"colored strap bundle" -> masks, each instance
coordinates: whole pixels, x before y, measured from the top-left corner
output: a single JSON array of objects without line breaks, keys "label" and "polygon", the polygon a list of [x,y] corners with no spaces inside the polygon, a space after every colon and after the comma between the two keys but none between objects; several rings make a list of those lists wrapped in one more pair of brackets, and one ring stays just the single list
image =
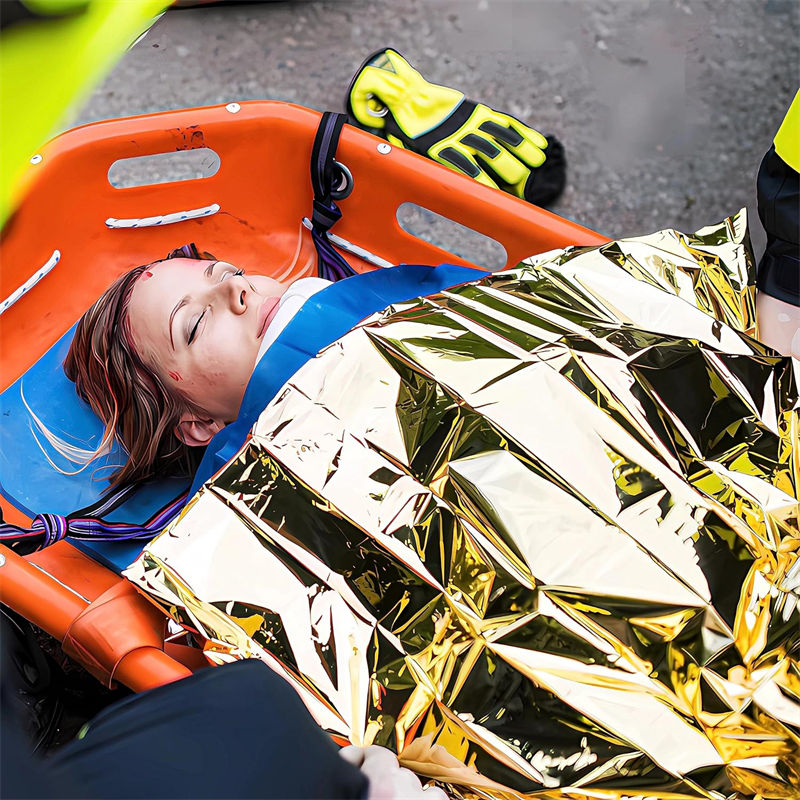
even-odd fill
[{"label": "colored strap bundle", "polygon": [[67,537],[85,541],[116,541],[137,540],[148,541],[177,517],[187,500],[188,491],[177,497],[142,524],[111,522],[101,518],[99,514],[108,514],[124,502],[137,489],[132,484],[106,497],[99,503],[66,516],[54,514],[40,514],[35,517],[29,529],[0,521],[0,542],[23,556],[49,546]]}]

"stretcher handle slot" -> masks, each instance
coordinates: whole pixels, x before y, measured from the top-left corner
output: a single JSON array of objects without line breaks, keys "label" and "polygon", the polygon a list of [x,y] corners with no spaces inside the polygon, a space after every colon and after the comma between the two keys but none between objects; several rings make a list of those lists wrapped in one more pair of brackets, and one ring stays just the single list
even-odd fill
[{"label": "stretcher handle slot", "polygon": [[476,265],[492,271],[504,268],[507,264],[508,256],[506,249],[501,242],[462,223],[412,202],[404,202],[398,208],[396,214],[397,222],[404,231]]},{"label": "stretcher handle slot", "polygon": [[220,170],[221,160],[219,154],[208,146],[189,150],[164,152],[115,160],[108,169],[107,177],[111,186],[118,189],[202,179],[214,176]]}]

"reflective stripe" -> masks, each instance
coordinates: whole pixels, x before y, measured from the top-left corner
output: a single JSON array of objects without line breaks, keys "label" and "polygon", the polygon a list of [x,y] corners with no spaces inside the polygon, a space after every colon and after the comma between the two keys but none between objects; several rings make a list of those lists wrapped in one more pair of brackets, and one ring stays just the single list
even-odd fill
[{"label": "reflective stripe", "polygon": [[800,174],[800,90],[798,90],[774,139],[775,150],[782,160]]}]

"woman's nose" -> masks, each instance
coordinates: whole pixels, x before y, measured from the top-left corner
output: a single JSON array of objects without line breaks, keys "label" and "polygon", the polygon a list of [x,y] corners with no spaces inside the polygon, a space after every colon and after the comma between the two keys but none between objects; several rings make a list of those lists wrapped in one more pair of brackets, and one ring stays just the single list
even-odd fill
[{"label": "woman's nose", "polygon": [[231,311],[237,314],[241,314],[246,311],[250,300],[249,291],[250,287],[242,280],[237,277],[231,277],[222,284],[227,292],[227,302]]}]

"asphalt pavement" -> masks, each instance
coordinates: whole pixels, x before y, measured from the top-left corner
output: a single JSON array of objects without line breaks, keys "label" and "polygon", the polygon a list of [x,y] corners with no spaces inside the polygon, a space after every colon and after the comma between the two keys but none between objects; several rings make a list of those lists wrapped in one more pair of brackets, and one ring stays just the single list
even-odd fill
[{"label": "asphalt pavement", "polygon": [[800,82],[800,4],[799,0],[520,0],[290,0],[286,2],[229,3],[168,11],[142,40],[131,49],[78,113],[75,122],[249,99],[281,99],[320,109],[341,110],[348,80],[367,54],[388,44],[399,50],[429,79],[461,89],[471,98],[511,113],[545,133],[555,133],[565,145],[569,166],[568,189],[552,210],[610,236],[634,235],[668,227],[690,230],[715,222],[746,205],[752,211],[751,230],[757,251],[765,239],[755,214],[755,178],[758,166]]}]

